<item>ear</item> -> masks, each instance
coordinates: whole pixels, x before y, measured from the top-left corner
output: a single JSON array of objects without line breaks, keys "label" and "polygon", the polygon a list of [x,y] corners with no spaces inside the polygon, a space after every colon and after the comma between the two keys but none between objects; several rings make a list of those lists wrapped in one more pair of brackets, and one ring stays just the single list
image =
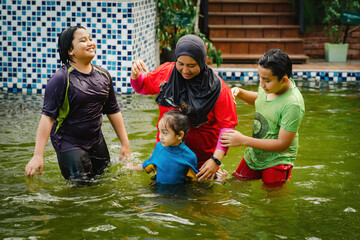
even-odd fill
[{"label": "ear", "polygon": [[179,131],[178,138],[180,140],[182,140],[184,136],[184,131]]},{"label": "ear", "polygon": [[283,82],[283,84],[286,84],[289,80],[289,79],[287,75],[283,75],[285,76],[281,79]]},{"label": "ear", "polygon": [[72,56],[73,54],[72,50],[69,50],[68,53],[69,56]]}]

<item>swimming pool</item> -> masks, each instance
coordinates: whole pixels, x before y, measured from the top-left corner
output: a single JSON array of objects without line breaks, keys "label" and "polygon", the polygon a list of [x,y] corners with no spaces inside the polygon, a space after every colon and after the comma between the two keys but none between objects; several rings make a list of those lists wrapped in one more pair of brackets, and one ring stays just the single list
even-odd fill
[{"label": "swimming pool", "polygon": [[[0,238],[12,239],[119,239],[128,237],[128,239],[357,239],[360,235],[360,177],[359,172],[360,162],[360,94],[359,90],[327,89],[317,89],[302,87],[306,108],[306,113],[300,129],[300,145],[295,167],[291,179],[283,189],[265,189],[260,181],[250,181],[246,182],[230,179],[225,184],[213,183],[196,183],[166,192],[159,192],[149,185],[151,176],[141,172],[131,172],[123,169],[123,164],[118,162],[119,142],[106,118],[103,127],[104,134],[111,153],[112,165],[107,173],[90,186],[71,186],[62,179],[57,163],[56,155],[49,141],[45,153],[45,169],[41,178],[27,179],[24,174],[24,168],[33,153],[36,131],[42,105],[42,95],[28,95],[0,92],[0,186]],[[132,95],[117,96],[122,109],[134,159],[132,161],[140,163],[149,157],[154,146],[158,109],[153,96]],[[239,123],[237,129],[248,135],[251,135],[254,113],[253,108],[238,101],[237,108]],[[244,153],[244,146],[230,149],[222,167],[230,172],[235,170]],[[256,90],[255,86],[245,86],[246,89]]]}]

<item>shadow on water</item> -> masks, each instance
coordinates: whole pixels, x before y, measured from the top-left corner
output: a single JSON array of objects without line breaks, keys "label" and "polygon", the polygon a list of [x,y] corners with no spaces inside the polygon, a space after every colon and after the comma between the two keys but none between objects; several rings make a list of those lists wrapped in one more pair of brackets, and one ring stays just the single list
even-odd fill
[{"label": "shadow on water", "polygon": [[[126,171],[123,167],[127,164],[118,160],[120,145],[108,119],[104,116],[103,131],[109,148],[112,164],[104,174],[85,186],[67,183],[61,176],[54,151],[49,141],[45,151],[45,168],[42,176],[29,179],[24,176],[24,169],[34,151],[36,128],[41,115],[42,96],[0,93],[0,189],[0,237],[6,239],[64,239],[65,235],[72,239],[275,239],[357,239],[359,235],[360,215],[360,177],[358,173],[360,154],[360,93],[355,90],[316,90],[304,88],[303,93],[306,106],[306,113],[299,132],[300,148],[290,181],[282,188],[265,188],[261,181],[242,181],[230,177],[242,158],[245,147],[230,148],[221,167],[230,173],[225,183],[209,182],[194,182],[178,186],[162,187],[151,185],[151,176],[143,172]],[[135,164],[141,163],[151,155],[155,142],[158,109],[153,97],[134,95],[117,96],[123,114],[134,158],[130,160]],[[236,129],[247,135],[251,135],[254,115],[252,107],[237,101],[238,123]],[[257,89],[252,86],[245,86],[252,91]]]}]

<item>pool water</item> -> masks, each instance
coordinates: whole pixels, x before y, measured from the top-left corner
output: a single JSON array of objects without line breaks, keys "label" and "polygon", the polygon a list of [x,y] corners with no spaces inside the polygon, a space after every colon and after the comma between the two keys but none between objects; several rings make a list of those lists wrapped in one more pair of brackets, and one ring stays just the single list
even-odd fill
[{"label": "pool water", "polygon": [[[118,161],[119,143],[108,120],[104,118],[103,130],[111,155],[112,163],[107,172],[89,186],[77,186],[69,184],[62,178],[57,162],[56,155],[49,140],[45,153],[45,164],[43,176],[30,179],[25,177],[24,170],[33,153],[37,126],[43,101],[42,96],[33,96],[0,92],[0,238],[5,239],[312,239],[360,239],[360,92],[355,90],[322,90],[302,89],[306,106],[306,113],[299,132],[299,151],[291,179],[283,188],[268,189],[263,186],[261,180],[251,181],[240,181],[230,177],[224,184],[209,182],[193,183],[168,189],[157,189],[150,185],[150,175],[142,172],[133,172],[123,169],[124,163]],[[155,143],[158,109],[153,96],[134,95],[117,96],[122,109],[134,159],[129,160],[140,164],[150,156]],[[247,135],[251,135],[254,115],[254,109],[238,100],[237,107],[239,125],[237,129]],[[221,168],[231,173],[235,170],[243,155],[245,147],[230,148]],[[255,90],[255,86],[248,86],[247,89]]]}]

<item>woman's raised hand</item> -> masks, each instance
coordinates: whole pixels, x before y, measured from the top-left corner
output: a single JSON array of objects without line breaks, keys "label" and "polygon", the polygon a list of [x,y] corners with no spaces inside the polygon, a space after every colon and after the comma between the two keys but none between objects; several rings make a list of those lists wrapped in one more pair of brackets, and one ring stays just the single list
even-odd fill
[{"label": "woman's raised hand", "polygon": [[144,60],[139,59],[137,60],[135,60],[132,66],[131,71],[131,77],[132,79],[136,79],[140,76],[142,72],[146,72],[147,70],[146,71],[146,66],[144,62],[142,61]]},{"label": "woman's raised hand", "polygon": [[236,96],[237,97],[241,90],[239,87],[234,87],[230,89],[232,90],[231,91],[234,98],[234,100]]}]

